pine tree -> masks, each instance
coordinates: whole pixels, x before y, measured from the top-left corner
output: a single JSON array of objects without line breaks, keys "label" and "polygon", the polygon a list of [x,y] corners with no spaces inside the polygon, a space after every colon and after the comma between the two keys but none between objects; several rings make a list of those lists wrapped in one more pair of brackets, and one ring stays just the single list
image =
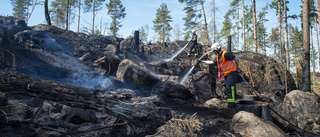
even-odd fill
[{"label": "pine tree", "polygon": [[291,33],[288,34],[290,34],[290,38],[291,48],[289,51],[291,55],[293,55],[294,58],[299,57],[303,56],[302,55],[301,52],[302,54],[303,46],[302,48],[303,42],[303,34],[302,30],[299,30],[297,26],[293,27],[289,24],[289,29]]},{"label": "pine tree", "polygon": [[27,14],[28,16],[27,9],[29,8],[28,6],[32,5],[31,1],[29,0],[11,0],[11,3],[13,7],[13,16],[24,20],[27,19]]},{"label": "pine tree", "polygon": [[98,12],[99,11],[103,8],[101,6],[104,4],[102,3],[106,0],[86,0],[84,1],[85,9],[84,7],[84,12],[91,12],[92,10],[92,18],[93,16],[92,24],[92,28],[91,33],[95,33],[95,18]]},{"label": "pine tree", "polygon": [[237,37],[233,38],[234,43],[237,43],[237,50],[239,50],[239,46],[240,30],[240,7],[239,9],[240,4],[240,0],[233,0],[230,4],[230,6],[232,10],[232,19],[236,21],[234,21],[233,29],[237,31],[238,32],[234,35]]},{"label": "pine tree", "polygon": [[110,2],[106,4],[106,5],[108,9],[108,14],[112,19],[112,23],[110,25],[110,31],[111,31],[113,36],[116,36],[116,34],[119,30],[120,26],[121,27],[123,26],[121,25],[119,20],[123,19],[126,15],[125,10],[125,6],[124,8],[120,0],[110,0]]},{"label": "pine tree", "polygon": [[265,52],[264,53],[266,56],[266,51],[267,49],[265,48],[269,47],[267,42],[266,39],[268,37],[267,30],[264,24],[264,23],[268,21],[269,20],[265,18],[265,17],[268,12],[267,11],[268,6],[264,7],[258,14],[257,29],[257,44],[259,49]]},{"label": "pine tree", "polygon": [[50,12],[51,11],[53,26],[54,25],[61,28],[65,27],[66,23],[66,18],[65,20],[66,14],[66,7],[64,1],[65,0],[56,0],[52,2],[50,6],[51,6]]},{"label": "pine tree", "polygon": [[[208,27],[206,19],[205,11],[204,6],[204,1],[202,0],[179,0],[180,3],[186,3],[186,7],[183,10],[185,11],[186,15],[187,16],[182,19],[185,20],[184,26],[185,26],[184,30],[186,31],[184,39],[187,40],[190,38],[191,30],[202,30],[198,32],[200,32],[199,41],[204,43],[209,44],[210,42]],[[197,10],[199,4],[201,6],[201,10]],[[203,21],[199,19],[203,17]],[[198,12],[199,11],[201,12]]]},{"label": "pine tree", "polygon": [[51,6],[51,9],[50,9],[52,17],[52,21],[55,26],[62,28],[66,28],[66,30],[70,30],[69,29],[71,14],[71,9],[76,6],[77,1],[75,0],[56,0],[52,2],[50,6]]},{"label": "pine tree", "polygon": [[279,29],[277,28],[271,28],[271,34],[268,39],[269,39],[270,42],[273,46],[274,51],[273,55],[274,55],[273,57],[275,58],[277,54],[277,49],[279,46]]},{"label": "pine tree", "polygon": [[138,28],[139,33],[139,37],[142,42],[146,43],[147,42],[148,32],[149,28],[147,24],[143,26],[139,29]]},{"label": "pine tree", "polygon": [[176,40],[180,40],[181,32],[179,24],[175,24],[173,31],[175,39]]},{"label": "pine tree", "polygon": [[309,10],[310,12],[309,5],[309,0],[304,0],[302,1],[303,9],[303,68],[303,78],[302,91],[307,92],[311,92],[310,72],[310,35],[309,18]]},{"label": "pine tree", "polygon": [[226,14],[224,16],[223,26],[221,30],[220,31],[219,36],[216,38],[220,40],[223,39],[225,40],[223,41],[216,41],[223,45],[227,45],[227,38],[229,35],[233,35],[231,34],[232,32],[232,23],[230,17],[230,13],[231,15],[232,10],[228,10]]},{"label": "pine tree", "polygon": [[185,26],[184,30],[186,33],[185,32],[184,40],[186,40],[190,39],[191,30],[194,29],[198,29],[196,28],[199,23],[201,22],[199,20],[202,16],[202,14],[196,11],[199,11],[196,9],[198,4],[199,5],[200,5],[198,0],[179,0],[180,3],[186,3],[186,6],[183,10],[185,11],[186,15],[187,16],[182,19],[185,21],[184,26]]},{"label": "pine tree", "polygon": [[247,28],[245,32],[245,36],[246,36],[244,40],[245,40],[244,43],[243,50],[252,50],[254,45],[253,44],[254,40],[253,35],[253,8],[252,4],[249,8],[247,5],[244,8],[244,26],[245,24],[244,28]]},{"label": "pine tree", "polygon": [[168,41],[170,34],[169,32],[173,29],[172,28],[169,23],[170,22],[172,22],[172,18],[169,14],[170,12],[167,7],[167,4],[164,3],[163,2],[158,10],[157,8],[156,19],[153,21],[154,27],[155,32],[159,34],[159,41],[161,42],[165,42],[166,38]]}]

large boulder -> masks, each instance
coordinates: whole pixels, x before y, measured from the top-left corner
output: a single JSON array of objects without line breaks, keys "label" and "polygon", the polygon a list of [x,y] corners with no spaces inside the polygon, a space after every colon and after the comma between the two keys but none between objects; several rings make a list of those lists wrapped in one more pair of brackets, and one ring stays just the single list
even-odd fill
[{"label": "large boulder", "polygon": [[105,52],[101,55],[99,56],[104,56],[95,61],[93,65],[94,65],[99,72],[104,75],[115,75],[118,68],[119,62],[120,64],[120,60],[119,58],[115,53],[108,51]]},{"label": "large boulder", "polygon": [[292,91],[286,95],[282,103],[279,104],[276,108],[277,112],[284,117],[295,124],[299,126],[298,127],[303,129],[309,131],[315,132],[319,134],[320,132],[320,111],[319,98],[313,93],[305,92],[298,90],[294,90]]},{"label": "large boulder", "polygon": [[27,25],[24,20],[21,20],[17,18],[10,16],[11,17],[6,17],[0,16],[0,37],[4,37],[9,36],[9,37],[6,38],[10,38],[11,35],[12,36],[16,33],[20,31],[26,30],[30,29]]},{"label": "large boulder", "polygon": [[203,71],[198,71],[198,72],[191,76],[190,75],[185,85],[189,87],[196,98],[200,103],[205,103],[206,101],[212,99],[210,98],[218,97],[218,95],[216,92],[216,86],[215,77],[212,75]]},{"label": "large boulder", "polygon": [[[124,50],[130,52],[141,52],[139,51],[141,50],[137,51],[138,50],[135,44],[135,40],[134,37],[131,37],[126,39],[122,41],[121,40],[120,46],[120,50]],[[142,49],[143,45],[139,44],[139,49]],[[143,42],[138,42],[141,43]]]},{"label": "large boulder", "polygon": [[151,87],[159,82],[160,80],[157,76],[147,69],[140,65],[136,63],[131,60],[127,59],[125,59],[119,64],[118,69],[116,75],[118,79],[126,84],[126,86],[128,86],[134,88],[140,88]]},{"label": "large boulder", "polygon": [[193,99],[194,96],[188,88],[181,84],[177,82],[173,81],[166,81],[163,83],[159,83],[159,85],[154,86],[153,89],[154,90],[161,94],[165,94],[167,97],[171,98],[188,99]]},{"label": "large boulder", "polygon": [[[289,92],[290,91],[297,88],[293,78],[288,69],[287,72],[286,70],[287,75],[285,75],[285,71],[286,67],[281,63],[278,62],[272,58],[259,53],[249,52],[238,52],[234,55],[240,58],[240,66],[241,73],[248,82],[259,94],[263,94],[267,97],[273,100],[271,101],[277,102],[281,101],[284,97],[286,93],[285,76],[287,76],[287,87]],[[241,94],[246,94],[246,92],[251,91],[247,86],[245,82],[243,82],[237,86],[237,91]]]},{"label": "large boulder", "polygon": [[251,113],[245,111],[241,111],[239,112],[233,116],[232,120],[231,129],[232,130],[236,133],[238,133],[242,136],[248,136],[255,137],[259,136],[268,137],[286,137],[286,134],[276,126],[273,124],[262,120],[258,117]]}]

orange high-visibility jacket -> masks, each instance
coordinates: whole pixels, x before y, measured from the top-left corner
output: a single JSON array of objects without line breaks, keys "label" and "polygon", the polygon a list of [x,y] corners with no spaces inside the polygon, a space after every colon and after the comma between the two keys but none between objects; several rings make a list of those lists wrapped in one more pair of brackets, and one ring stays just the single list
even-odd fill
[{"label": "orange high-visibility jacket", "polygon": [[225,76],[234,71],[237,71],[237,69],[235,65],[232,60],[226,61],[225,58],[225,53],[227,53],[227,51],[223,51],[222,56],[222,62],[220,67],[219,64],[219,54],[217,57],[217,62],[218,68],[219,66],[221,71],[223,75],[224,76]]}]

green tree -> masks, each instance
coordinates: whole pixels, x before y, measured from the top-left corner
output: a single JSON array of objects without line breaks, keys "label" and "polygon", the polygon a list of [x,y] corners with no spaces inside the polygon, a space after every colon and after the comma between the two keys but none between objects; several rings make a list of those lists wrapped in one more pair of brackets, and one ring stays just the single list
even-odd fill
[{"label": "green tree", "polygon": [[75,0],[56,0],[52,2],[50,6],[51,6],[50,12],[51,12],[52,21],[55,26],[62,28],[66,28],[66,30],[69,30],[69,27],[71,19],[70,18],[75,16],[73,15],[71,15],[71,9],[76,6],[77,1]]},{"label": "green tree", "polygon": [[146,43],[147,41],[149,26],[147,24],[143,26],[139,29],[138,28],[139,32],[139,37],[142,42]]},{"label": "green tree", "polygon": [[172,18],[169,14],[170,12],[167,7],[167,5],[166,3],[162,3],[157,11],[155,20],[153,20],[153,25],[155,32],[159,34],[159,41],[161,42],[165,42],[165,40],[169,40],[170,32],[172,29],[172,28],[169,23],[170,22],[172,22]]},{"label": "green tree", "polygon": [[267,11],[268,6],[264,7],[258,14],[257,29],[257,43],[259,50],[263,51],[265,54],[266,56],[266,52],[268,45],[268,41],[267,43],[266,39],[268,36],[266,29],[267,31],[267,29],[264,24],[264,23],[268,21],[269,20],[265,18],[265,17],[268,12]]},{"label": "green tree", "polygon": [[27,19],[27,14],[28,16],[27,10],[29,7],[30,5],[31,7],[32,3],[30,0],[11,0],[11,3],[13,7],[13,16],[24,20]]},{"label": "green tree", "polygon": [[[289,32],[290,37],[291,49],[289,51],[291,56],[292,54],[293,58],[293,59],[299,57],[303,56],[302,55],[303,47],[302,48],[303,44],[303,32],[300,30],[299,30],[297,26],[293,27],[290,23],[289,25],[289,29],[290,33]],[[295,61],[293,60],[292,60],[293,62]]]},{"label": "green tree", "polygon": [[199,29],[198,23],[199,25],[200,21],[199,19],[203,16],[202,15],[199,11],[198,13],[197,6],[201,4],[200,3],[198,0],[179,0],[180,3],[186,3],[186,6],[183,10],[185,11],[186,15],[187,16],[182,19],[185,21],[184,26],[185,26],[184,31],[186,32],[184,38],[184,40],[186,40],[190,39],[191,30],[194,29]]},{"label": "green tree", "polygon": [[179,24],[175,24],[173,31],[175,39],[176,40],[180,40],[180,37],[182,32],[181,32]]},{"label": "green tree", "polygon": [[92,28],[91,33],[95,33],[95,18],[97,14],[102,8],[101,6],[104,4],[102,3],[106,0],[85,0],[84,3],[85,7],[84,8],[84,12],[92,12]]},{"label": "green tree", "polygon": [[58,27],[62,28],[66,26],[66,11],[67,9],[65,5],[66,5],[64,0],[56,0],[52,2],[50,6],[51,6],[51,10],[50,8],[52,20],[53,25],[57,26]]},{"label": "green tree", "polygon": [[232,37],[232,23],[230,17],[230,15],[232,11],[230,10],[228,10],[226,14],[224,16],[223,26],[217,38],[221,40],[221,39],[225,39],[222,41],[216,41],[223,45],[227,45],[227,38],[230,34]]},{"label": "green tree", "polygon": [[241,0],[233,0],[230,4],[231,10],[230,8],[231,12],[232,19],[234,22],[232,27],[233,29],[236,33],[234,35],[235,37],[233,39],[234,43],[238,43],[235,45],[237,45],[237,49],[239,50],[239,46],[240,30],[240,3]]},{"label": "green tree", "polygon": [[253,26],[253,8],[252,4],[249,8],[246,4],[246,6],[244,6],[244,26],[245,24],[244,28],[246,28],[245,35],[246,36],[244,40],[245,40],[243,45],[243,49],[244,51],[249,50],[255,49],[254,48],[254,42],[253,44],[254,40],[253,29],[252,30]]},{"label": "green tree", "polygon": [[121,27],[123,26],[121,25],[119,20],[123,19],[126,15],[125,10],[125,6],[124,8],[120,0],[110,0],[110,2],[106,4],[106,5],[108,9],[108,14],[112,19],[112,23],[110,25],[110,31],[112,32],[113,36],[116,36],[116,34],[119,30],[120,26]]},{"label": "green tree", "polygon": [[268,39],[270,42],[274,50],[273,57],[275,58],[277,54],[277,49],[279,46],[279,29],[277,28],[271,28],[271,33]]}]

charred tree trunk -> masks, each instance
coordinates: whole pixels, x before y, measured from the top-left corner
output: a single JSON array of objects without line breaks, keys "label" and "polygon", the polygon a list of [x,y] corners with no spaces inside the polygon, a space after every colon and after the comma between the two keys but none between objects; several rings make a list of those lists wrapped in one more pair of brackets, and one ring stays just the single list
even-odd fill
[{"label": "charred tree trunk", "polygon": [[69,19],[68,21],[69,17],[69,0],[67,0],[66,9],[66,30],[69,30],[68,26],[69,28],[68,22],[69,24]]},{"label": "charred tree trunk", "polygon": [[48,6],[48,0],[45,0],[44,3],[45,17],[47,22],[48,23],[46,24],[51,26],[50,14],[49,15]]},{"label": "charred tree trunk", "polygon": [[302,1],[303,9],[303,60],[302,58],[303,64],[303,80],[302,91],[306,92],[310,92],[311,90],[310,73],[310,37],[309,20],[309,0],[304,0]]}]

